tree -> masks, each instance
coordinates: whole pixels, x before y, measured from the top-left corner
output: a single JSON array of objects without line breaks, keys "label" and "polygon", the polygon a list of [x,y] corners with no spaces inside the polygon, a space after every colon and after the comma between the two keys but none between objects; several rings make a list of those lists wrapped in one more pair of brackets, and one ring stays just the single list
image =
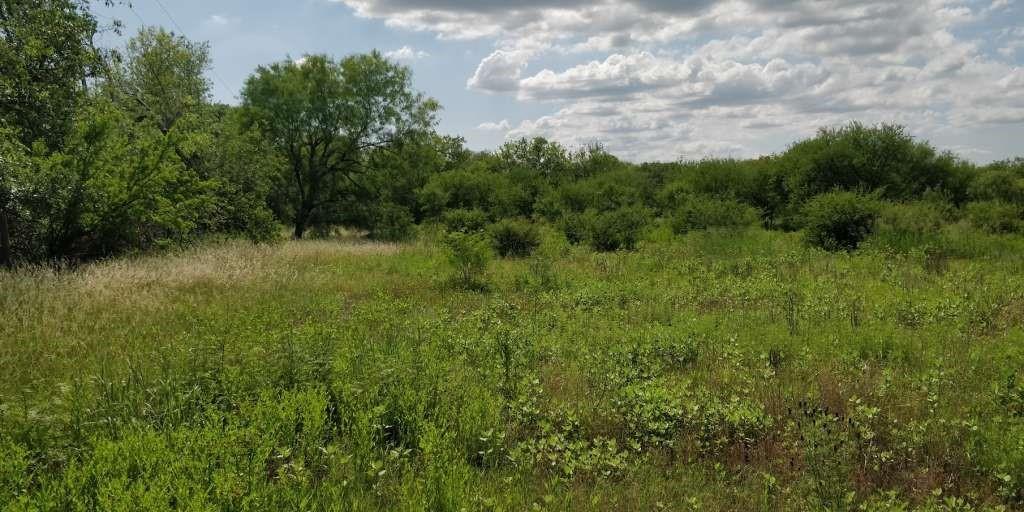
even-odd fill
[{"label": "tree", "polygon": [[89,12],[87,2],[72,0],[3,0],[0,4],[0,70],[0,118],[18,131],[22,143],[27,147],[40,140],[51,150],[58,149],[71,126],[72,118],[86,79],[102,60],[92,45],[92,39],[97,30],[97,24]]},{"label": "tree", "polygon": [[367,54],[350,56],[338,61],[323,55],[308,56],[300,61],[285,61],[259,68],[247,81],[242,93],[243,106],[252,125],[258,127],[272,146],[286,159],[290,176],[286,202],[287,214],[295,224],[294,237],[299,240],[311,225],[332,223],[333,216],[328,214],[350,194],[352,188],[366,188],[358,178],[366,172],[367,152],[391,148],[406,134],[430,130],[435,123],[437,102],[411,90],[411,70],[385,59],[378,51]]},{"label": "tree", "polygon": [[197,122],[203,130],[192,138],[189,148],[192,163],[196,164],[198,177],[210,183],[213,209],[210,215],[200,221],[200,231],[243,235],[254,241],[266,241],[280,236],[280,228],[267,202],[272,189],[278,185],[283,163],[274,150],[264,143],[259,132],[245,127],[240,108],[221,105],[205,107]]},{"label": "tree", "polygon": [[193,233],[197,224],[211,210],[210,185],[186,169],[175,155],[168,139],[155,127],[134,123],[127,114],[105,99],[101,97],[92,99],[82,107],[62,150],[37,159],[26,187],[24,203],[34,223],[34,235],[45,259],[78,261],[178,241]]},{"label": "tree", "polygon": [[14,261],[13,249],[11,235],[13,219],[17,202],[15,196],[24,180],[24,171],[28,166],[28,151],[20,142],[16,133],[13,129],[0,125],[0,266],[11,267]]},{"label": "tree", "polygon": [[28,165],[27,159],[28,149],[39,141],[47,151],[59,149],[72,124],[72,119],[87,77],[102,59],[91,43],[98,26],[88,11],[86,2],[73,0],[3,0],[0,4],[0,119],[0,242],[0,265],[11,266],[14,258],[12,231],[15,215],[20,209],[15,196],[20,189],[16,186]]},{"label": "tree", "polygon": [[506,171],[518,168],[524,168],[537,172],[546,177],[558,179],[564,176],[570,164],[569,157],[563,147],[556,142],[551,142],[539,136],[532,139],[522,138],[507,142],[500,147],[496,154]]},{"label": "tree", "polygon": [[917,197],[929,189],[942,189],[955,179],[956,160],[949,155],[938,154],[929,144],[916,141],[902,126],[885,124],[873,128],[854,122],[842,127],[821,129],[816,137],[796,143],[782,155],[779,164],[786,172],[786,186],[793,200],[800,204],[817,195],[835,190],[855,190],[878,191],[887,199],[903,200]]},{"label": "tree", "polygon": [[201,232],[222,232],[242,234],[254,240],[274,238],[278,229],[267,203],[272,177],[280,169],[280,162],[262,142],[257,132],[246,127],[239,114],[239,109],[210,103],[211,82],[204,76],[211,66],[208,44],[192,41],[159,27],[142,28],[128,43],[122,56],[112,65],[103,89],[144,129],[156,129],[163,134],[186,169],[211,186],[207,191],[213,204],[211,215],[201,220],[197,229]]},{"label": "tree", "polygon": [[107,83],[109,91],[125,109],[132,113],[136,122],[150,122],[165,134],[169,133],[182,118],[199,110],[209,102],[210,83],[204,74],[210,67],[209,44],[193,42],[158,27],[147,27],[140,30],[127,44],[123,58],[118,58],[111,68]]}]

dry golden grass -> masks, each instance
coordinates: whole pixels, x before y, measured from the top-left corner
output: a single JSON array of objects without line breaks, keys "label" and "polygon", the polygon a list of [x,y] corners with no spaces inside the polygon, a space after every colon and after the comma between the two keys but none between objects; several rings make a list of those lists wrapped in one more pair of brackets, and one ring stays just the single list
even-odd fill
[{"label": "dry golden grass", "polygon": [[57,299],[84,300],[88,302],[127,303],[141,306],[174,290],[198,286],[235,286],[252,280],[271,278],[282,272],[289,272],[293,263],[313,263],[331,261],[346,256],[371,256],[397,253],[401,245],[357,240],[303,240],[270,245],[255,245],[241,240],[187,249],[168,254],[118,259],[90,264],[74,270],[53,270],[44,268],[22,269],[16,272],[0,272],[0,289],[4,290],[2,300],[22,303],[37,298],[49,302]]},{"label": "dry golden grass", "polygon": [[[188,322],[187,311],[218,300],[245,301],[254,295],[284,288],[326,288],[336,278],[330,269],[400,251],[403,246],[358,240],[336,240],[289,241],[271,245],[256,245],[240,240],[185,249],[166,254],[126,258],[88,264],[75,269],[23,268],[13,272],[0,271],[0,379],[11,381],[25,380],[31,374],[69,375],[75,364],[85,364],[84,359],[101,360],[131,351],[136,343],[166,343],[166,337],[181,331],[164,324]],[[144,329],[153,334],[139,336]]]}]

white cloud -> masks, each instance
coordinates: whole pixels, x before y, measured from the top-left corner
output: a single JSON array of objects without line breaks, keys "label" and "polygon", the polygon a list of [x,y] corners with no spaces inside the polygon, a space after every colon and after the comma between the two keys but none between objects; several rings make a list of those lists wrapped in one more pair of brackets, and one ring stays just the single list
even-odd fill
[{"label": "white cloud", "polygon": [[417,60],[429,57],[430,54],[421,50],[416,50],[408,46],[404,46],[398,49],[389,51],[384,54],[386,58],[402,61],[408,61]]},{"label": "white cloud", "polygon": [[507,119],[503,119],[502,121],[496,123],[494,122],[487,122],[480,124],[477,128],[483,131],[508,132],[512,129],[511,125]]},{"label": "white cloud", "polygon": [[530,52],[513,50],[497,50],[482,60],[478,66],[473,76],[468,79],[466,88],[490,92],[505,92],[517,89],[519,80],[526,66],[530,56]]},{"label": "white cloud", "polygon": [[[551,102],[553,113],[514,126],[508,135],[541,134],[572,144],[599,140],[632,156],[661,158],[697,151],[722,153],[763,150],[773,140],[813,133],[815,127],[842,123],[849,120],[901,122],[920,135],[986,124],[1024,123],[1024,86],[1020,85],[1019,49],[1024,48],[1024,35],[1014,19],[1021,7],[1011,0],[925,0],[898,2],[885,0],[504,0],[333,0],[346,4],[359,16],[382,19],[391,27],[432,32],[442,39],[481,40],[495,46],[465,83],[470,90],[510,95],[523,102]],[[571,62],[580,53],[600,55],[585,62]]]},{"label": "white cloud", "polygon": [[630,55],[613,54],[603,61],[594,61],[576,66],[559,73],[549,70],[544,70],[519,82],[519,98],[524,99],[559,99],[588,96],[618,95],[658,89],[672,86],[689,79],[694,70],[685,64],[658,58],[649,53],[643,52]]}]

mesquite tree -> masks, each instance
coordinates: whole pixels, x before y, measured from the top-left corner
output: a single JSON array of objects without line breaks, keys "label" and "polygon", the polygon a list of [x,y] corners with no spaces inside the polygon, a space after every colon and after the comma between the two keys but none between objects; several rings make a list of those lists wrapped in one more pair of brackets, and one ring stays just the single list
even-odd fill
[{"label": "mesquite tree", "polygon": [[298,239],[312,226],[332,223],[332,214],[355,191],[365,186],[360,178],[369,168],[366,164],[368,152],[388,148],[407,135],[433,129],[438,104],[411,89],[411,70],[386,59],[376,51],[368,54],[354,55],[338,60],[322,55],[309,56],[297,61],[284,61],[260,68],[247,80],[242,94],[243,106],[250,122],[259,129],[287,162],[289,188],[285,199],[286,213],[294,224],[294,237]]}]

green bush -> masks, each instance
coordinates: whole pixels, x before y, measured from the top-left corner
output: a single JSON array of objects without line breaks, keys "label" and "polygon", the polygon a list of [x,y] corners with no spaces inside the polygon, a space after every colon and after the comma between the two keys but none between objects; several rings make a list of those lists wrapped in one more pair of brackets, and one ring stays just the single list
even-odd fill
[{"label": "green bush", "polygon": [[940,231],[952,216],[952,206],[948,204],[938,203],[930,201],[917,201],[902,203],[886,203],[881,206],[873,242],[877,241],[882,246],[899,251],[905,251],[931,243],[937,243]]},{"label": "green bush", "polygon": [[1010,203],[1017,203],[1024,202],[1024,176],[1020,176],[1024,167],[1017,168],[1007,163],[994,164],[995,169],[987,169],[977,176],[970,185],[968,191],[971,198],[977,201],[1002,201]]},{"label": "green bush", "polygon": [[705,230],[711,228],[737,228],[755,225],[759,220],[760,216],[758,210],[750,206],[734,200],[726,200],[713,198],[705,196],[693,196],[685,200],[672,217],[672,230],[678,234],[684,234],[693,230]]},{"label": "green bush", "polygon": [[407,208],[393,204],[383,204],[377,210],[374,215],[369,235],[371,239],[394,242],[406,240],[412,236],[414,225],[413,217]]},{"label": "green bush", "polygon": [[995,234],[1014,233],[1021,232],[1024,225],[1021,219],[1021,206],[997,200],[969,203],[965,208],[967,220],[975,227],[989,233]]},{"label": "green bush", "polygon": [[493,224],[489,230],[493,243],[494,248],[501,257],[522,257],[529,256],[540,245],[541,239],[540,233],[536,226],[526,220],[505,219]]},{"label": "green bush", "polygon": [[874,231],[879,209],[874,199],[860,194],[849,192],[831,192],[814,198],[806,204],[803,210],[803,219],[806,240],[810,245],[834,252],[839,251],[852,251]]},{"label": "green bush", "polygon": [[588,238],[588,233],[587,218],[584,214],[571,213],[566,215],[559,220],[559,225],[564,233],[569,244],[577,245],[586,242]]},{"label": "green bush", "polygon": [[634,207],[626,207],[601,213],[591,210],[585,214],[585,222],[587,239],[592,248],[598,251],[607,252],[622,250],[633,250],[649,220],[649,215],[645,209]]},{"label": "green bush", "polygon": [[441,218],[444,225],[451,232],[471,233],[483,231],[489,223],[489,219],[487,215],[484,211],[477,209],[455,209],[444,212]]},{"label": "green bush", "polygon": [[493,256],[490,239],[481,233],[470,233],[452,232],[447,235],[445,242],[450,252],[449,261],[456,271],[455,280],[459,286],[469,289],[482,289],[486,286],[483,279],[488,264]]},{"label": "green bush", "polygon": [[623,419],[631,441],[641,446],[671,446],[682,423],[684,415],[684,407],[681,399],[664,386],[651,382],[642,382],[625,387],[614,401],[616,411]]}]

